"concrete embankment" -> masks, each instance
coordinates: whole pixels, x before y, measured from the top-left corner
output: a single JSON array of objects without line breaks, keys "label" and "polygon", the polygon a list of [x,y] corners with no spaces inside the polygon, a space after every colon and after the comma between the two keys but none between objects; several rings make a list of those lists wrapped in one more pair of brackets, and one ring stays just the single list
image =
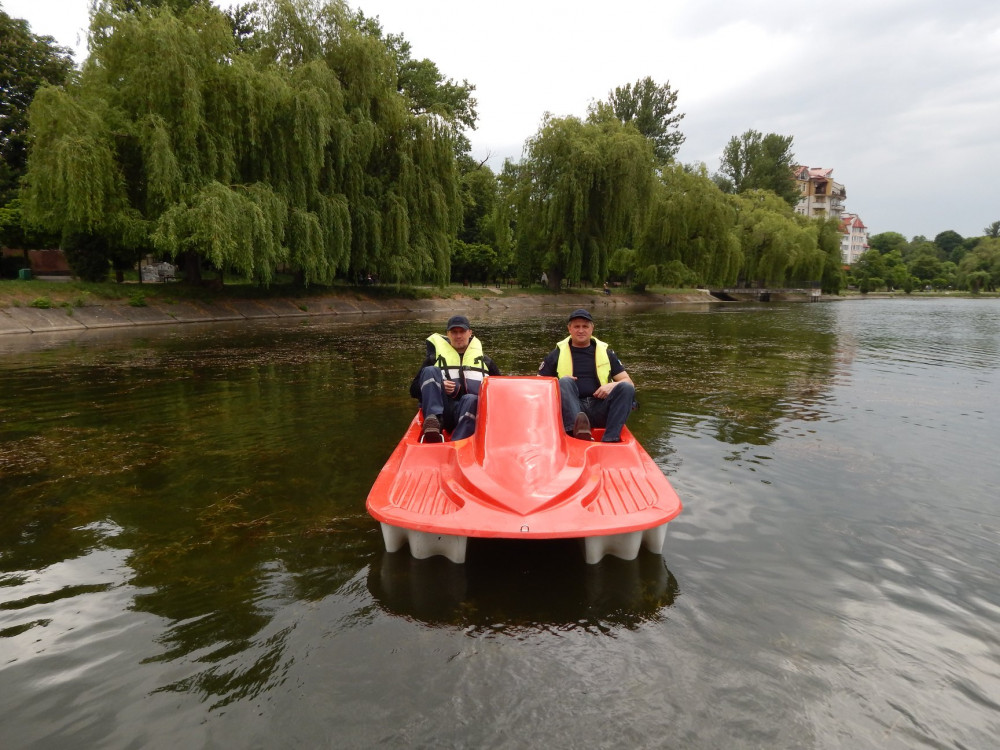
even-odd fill
[{"label": "concrete embankment", "polygon": [[604,295],[600,293],[533,296],[529,295],[478,299],[461,296],[418,300],[353,298],[342,296],[255,300],[181,301],[172,302],[150,301],[144,306],[137,307],[123,301],[112,301],[98,305],[58,306],[47,309],[26,306],[0,307],[0,334],[22,334],[75,331],[121,327],[250,320],[268,320],[322,316],[346,316],[379,313],[421,314],[446,316],[458,312],[477,316],[492,311],[509,311],[551,308],[567,311],[575,307],[587,307],[595,311],[629,305],[688,304],[703,304],[717,301],[706,292],[671,295]]}]

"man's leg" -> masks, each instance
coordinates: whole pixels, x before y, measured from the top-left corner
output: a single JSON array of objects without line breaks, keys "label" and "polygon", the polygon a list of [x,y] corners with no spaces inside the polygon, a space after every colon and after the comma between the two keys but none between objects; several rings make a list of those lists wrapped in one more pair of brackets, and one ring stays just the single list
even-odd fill
[{"label": "man's leg", "polygon": [[433,366],[423,367],[420,373],[420,405],[424,415],[423,442],[440,442],[444,439],[441,430],[441,422],[444,409],[443,384],[442,370]]},{"label": "man's leg", "polygon": [[632,409],[635,393],[634,385],[627,381],[619,381],[606,399],[606,427],[602,442],[619,442],[622,429]]},{"label": "man's leg", "polygon": [[453,413],[455,422],[455,426],[450,437],[453,441],[463,439],[469,437],[474,434],[476,422],[478,403],[478,396],[471,394],[466,394],[460,398],[457,402],[456,408]]},{"label": "man's leg", "polygon": [[582,411],[582,407],[576,380],[568,376],[559,379],[560,398],[561,406],[561,414],[565,432],[572,433],[576,416]]},{"label": "man's leg", "polygon": [[433,366],[423,367],[420,373],[420,405],[425,418],[432,415],[440,418],[444,410],[443,379],[441,369]]}]

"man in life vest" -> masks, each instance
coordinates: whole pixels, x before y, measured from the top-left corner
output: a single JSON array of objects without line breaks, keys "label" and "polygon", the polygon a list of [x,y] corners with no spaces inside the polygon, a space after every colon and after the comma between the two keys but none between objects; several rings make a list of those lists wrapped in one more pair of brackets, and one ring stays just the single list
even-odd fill
[{"label": "man in life vest", "polygon": [[607,344],[593,337],[594,325],[592,317],[586,309],[576,309],[569,315],[567,328],[570,335],[558,343],[539,366],[538,375],[559,377],[562,418],[565,432],[579,439],[592,440],[591,426],[606,428],[601,442],[620,442],[622,429],[633,407],[635,387],[624,367],[614,352]]},{"label": "man in life vest", "polygon": [[500,370],[491,358],[485,355],[480,340],[473,334],[468,318],[456,314],[448,320],[446,328],[447,337],[435,332],[427,338],[427,353],[420,370],[410,385],[410,395],[419,400],[424,419],[421,442],[444,442],[443,429],[450,431],[452,441],[469,437],[474,433],[480,387],[484,378],[489,375],[501,375]]}]

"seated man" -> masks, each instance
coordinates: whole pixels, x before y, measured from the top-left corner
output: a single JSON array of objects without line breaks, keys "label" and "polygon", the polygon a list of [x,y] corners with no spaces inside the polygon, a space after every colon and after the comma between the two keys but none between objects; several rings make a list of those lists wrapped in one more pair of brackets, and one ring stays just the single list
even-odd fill
[{"label": "seated man", "polygon": [[594,325],[590,313],[584,309],[577,309],[570,314],[567,327],[570,335],[562,341],[545,357],[537,373],[542,376],[555,376],[559,378],[562,417],[565,431],[574,437],[592,441],[591,426],[606,427],[602,442],[620,442],[622,429],[633,407],[635,387],[621,362],[607,344],[593,337]]},{"label": "seated man", "polygon": [[480,340],[474,336],[466,316],[457,315],[448,319],[446,337],[434,332],[427,339],[427,354],[420,370],[410,385],[410,395],[419,399],[424,418],[421,442],[444,442],[442,428],[450,430],[452,441],[470,437],[474,433],[480,387],[484,376],[502,374],[493,360],[484,354]]}]

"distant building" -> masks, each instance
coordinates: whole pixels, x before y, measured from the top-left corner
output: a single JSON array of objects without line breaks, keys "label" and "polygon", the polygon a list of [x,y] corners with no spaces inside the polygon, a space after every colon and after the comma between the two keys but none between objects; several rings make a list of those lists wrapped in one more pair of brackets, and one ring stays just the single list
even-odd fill
[{"label": "distant building", "polygon": [[796,166],[793,171],[801,197],[794,210],[799,214],[813,218],[839,218],[843,211],[846,198],[846,190],[843,185],[834,181],[832,177],[833,169]]},{"label": "distant building", "polygon": [[845,213],[841,215],[841,230],[842,234],[841,247],[843,262],[848,265],[853,265],[861,255],[869,250],[867,227],[863,223],[857,214]]}]

